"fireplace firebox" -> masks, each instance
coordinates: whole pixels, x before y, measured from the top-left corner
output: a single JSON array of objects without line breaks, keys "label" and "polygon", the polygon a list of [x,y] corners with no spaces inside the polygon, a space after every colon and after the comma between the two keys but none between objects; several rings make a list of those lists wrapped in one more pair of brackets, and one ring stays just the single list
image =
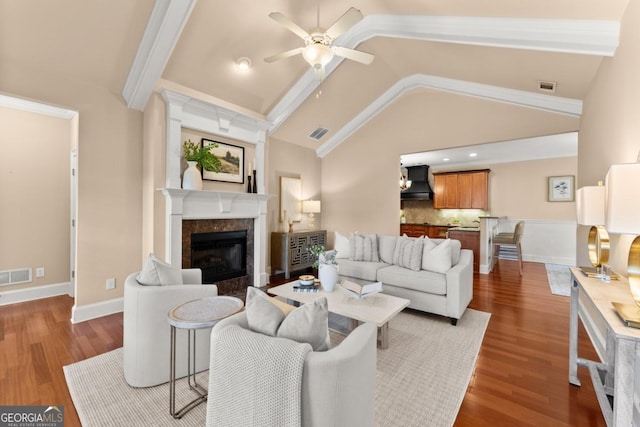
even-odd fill
[{"label": "fireplace firebox", "polygon": [[203,283],[214,283],[224,280],[245,276],[247,272],[246,257],[247,259],[247,230],[242,230],[238,231],[227,231],[217,232],[195,233],[191,234],[191,267],[202,269]]}]

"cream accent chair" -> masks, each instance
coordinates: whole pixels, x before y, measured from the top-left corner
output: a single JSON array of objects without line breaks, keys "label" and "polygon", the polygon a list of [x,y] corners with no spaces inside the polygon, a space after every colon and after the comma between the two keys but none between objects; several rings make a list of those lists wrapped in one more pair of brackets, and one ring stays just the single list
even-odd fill
[{"label": "cream accent chair", "polygon": [[[159,286],[140,285],[137,280],[138,272],[131,274],[126,278],[124,287],[123,340],[123,355],[124,373],[127,383],[134,387],[149,387],[168,382],[170,371],[170,326],[167,319],[168,312],[176,305],[201,298],[217,296],[218,290],[216,285],[202,285],[202,273],[200,269],[182,269],[183,284]],[[202,329],[196,331],[196,371],[208,370],[209,365],[210,329]],[[177,330],[176,339],[176,376],[179,378],[187,375],[187,330]]]},{"label": "cream accent chair", "polygon": [[498,260],[500,246],[512,246],[516,248],[517,257],[519,262],[519,271],[521,276],[523,273],[523,265],[521,245],[522,236],[523,238],[525,221],[519,221],[516,225],[513,233],[497,233],[493,239],[493,263],[492,270]]},{"label": "cream accent chair", "polygon": [[[302,384],[302,427],[344,426],[374,426],[375,412],[376,356],[377,326],[372,323],[365,323],[358,326],[338,345],[328,351],[311,351],[304,362]],[[211,330],[212,335],[226,326],[237,325],[245,329],[249,329],[246,312],[241,312],[220,321]],[[215,400],[215,395],[209,397]]]}]

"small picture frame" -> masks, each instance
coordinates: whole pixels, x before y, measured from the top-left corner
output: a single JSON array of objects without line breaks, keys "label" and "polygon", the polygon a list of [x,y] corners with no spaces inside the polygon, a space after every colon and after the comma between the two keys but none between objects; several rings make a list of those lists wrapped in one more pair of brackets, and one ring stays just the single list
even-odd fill
[{"label": "small picture frame", "polygon": [[548,202],[569,202],[574,201],[575,195],[575,184],[574,182],[575,178],[572,174],[567,176],[556,176],[548,177]]},{"label": "small picture frame", "polygon": [[211,150],[220,160],[222,165],[220,172],[215,172],[204,170],[202,172],[202,177],[204,180],[228,182],[244,184],[244,147],[237,146],[208,139],[202,138],[201,142],[203,147],[211,145],[218,145]]}]

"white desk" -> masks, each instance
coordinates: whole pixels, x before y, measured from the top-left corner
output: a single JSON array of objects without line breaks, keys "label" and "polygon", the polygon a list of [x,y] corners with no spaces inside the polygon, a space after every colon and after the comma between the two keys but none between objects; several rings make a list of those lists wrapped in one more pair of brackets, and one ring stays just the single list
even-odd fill
[{"label": "white desk", "polygon": [[[578,366],[588,367],[607,426],[636,426],[640,424],[640,329],[626,327],[615,311],[611,303],[618,302],[629,304],[634,304],[626,278],[606,283],[599,279],[587,278],[578,268],[572,268],[569,363],[569,383],[580,387],[577,371]],[[591,361],[578,357],[578,316],[580,317],[602,362]],[[613,406],[609,402],[609,396],[613,397]]]}]

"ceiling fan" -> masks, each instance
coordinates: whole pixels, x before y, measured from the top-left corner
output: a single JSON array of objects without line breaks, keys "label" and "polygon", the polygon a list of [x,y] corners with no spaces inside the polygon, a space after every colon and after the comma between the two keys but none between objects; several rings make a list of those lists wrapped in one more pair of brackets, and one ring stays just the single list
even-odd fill
[{"label": "ceiling fan", "polygon": [[333,46],[335,39],[348,30],[364,17],[358,9],[351,7],[334,23],[326,30],[319,26],[319,7],[318,5],[317,26],[307,32],[284,15],[278,12],[272,13],[268,16],[303,39],[306,47],[301,47],[265,58],[266,63],[270,63],[296,55],[301,53],[305,60],[314,68],[317,78],[321,80],[325,75],[325,67],[336,55],[368,65],[373,61],[374,55],[364,52],[340,46]]}]

